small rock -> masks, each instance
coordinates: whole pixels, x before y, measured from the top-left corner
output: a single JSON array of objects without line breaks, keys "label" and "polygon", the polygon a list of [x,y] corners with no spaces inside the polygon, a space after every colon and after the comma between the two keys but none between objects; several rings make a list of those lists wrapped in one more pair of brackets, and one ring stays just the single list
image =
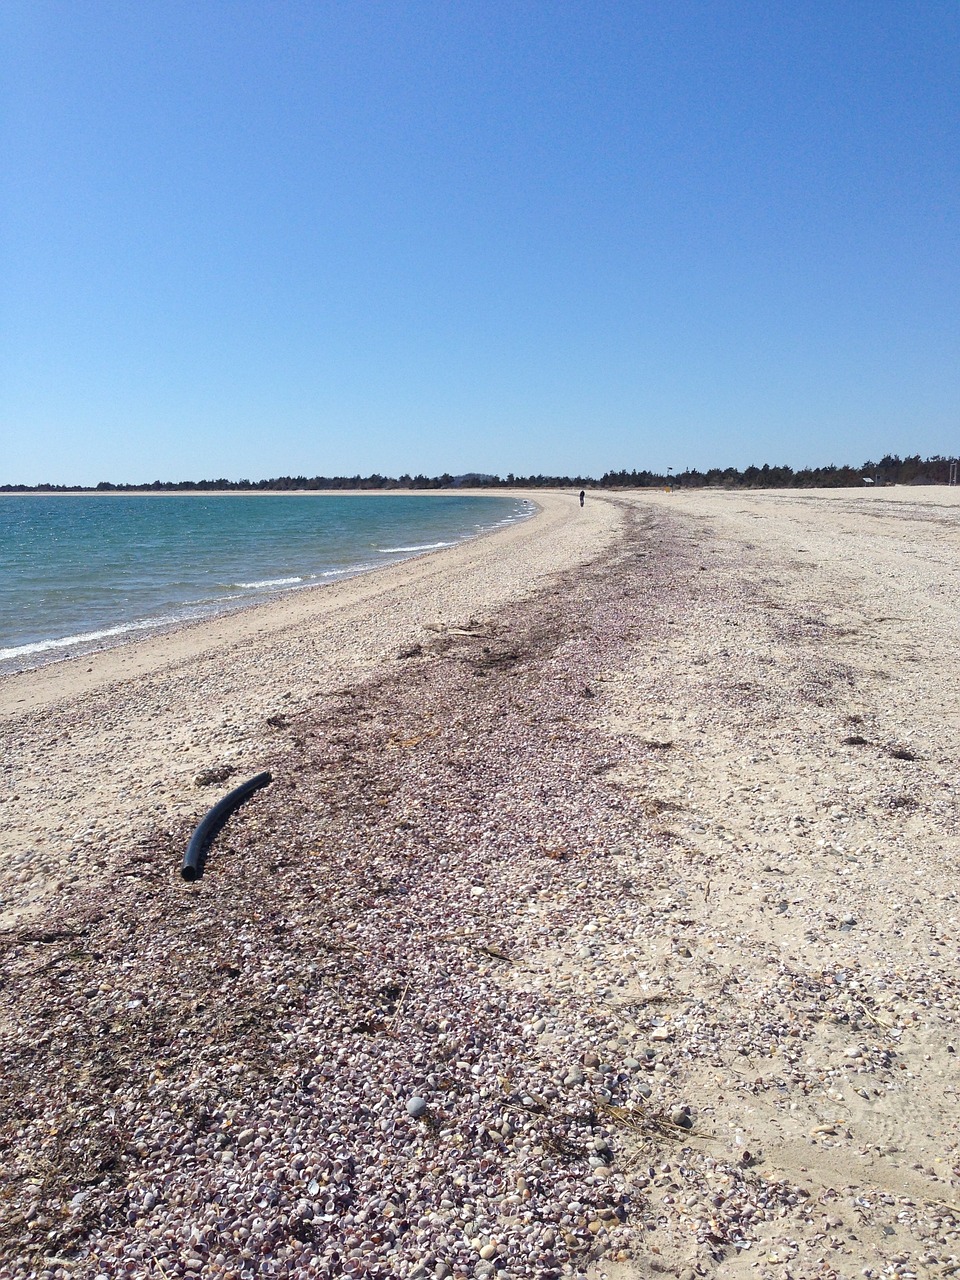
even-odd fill
[{"label": "small rock", "polygon": [[413,1118],[420,1118],[427,1112],[427,1103],[423,1098],[415,1096],[409,1099],[406,1105],[407,1113]]},{"label": "small rock", "polygon": [[495,1242],[491,1241],[479,1250],[479,1255],[482,1260],[489,1261],[495,1257],[498,1251],[498,1246]]},{"label": "small rock", "polygon": [[689,1107],[683,1106],[672,1110],[669,1117],[672,1124],[683,1129],[692,1129],[693,1123],[690,1113]]}]

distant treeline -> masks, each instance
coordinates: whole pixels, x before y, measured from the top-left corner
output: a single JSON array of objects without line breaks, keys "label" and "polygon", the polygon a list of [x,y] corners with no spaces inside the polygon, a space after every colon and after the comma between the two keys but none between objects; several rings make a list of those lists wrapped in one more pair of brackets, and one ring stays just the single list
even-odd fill
[{"label": "distant treeline", "polygon": [[629,488],[676,487],[767,488],[857,487],[867,484],[948,484],[952,459],[935,455],[926,459],[886,455],[878,462],[869,461],[858,467],[833,465],[795,470],[788,466],[749,466],[742,470],[733,467],[661,473],[648,470],[608,471],[600,477],[535,475],[519,476],[510,473],[505,477],[476,473],[389,477],[378,474],[330,477],[283,476],[255,481],[206,480],[158,481],[141,484],[115,484],[105,480],[94,486],[0,484],[0,492],[138,492],[340,490],[419,490],[469,488]]}]

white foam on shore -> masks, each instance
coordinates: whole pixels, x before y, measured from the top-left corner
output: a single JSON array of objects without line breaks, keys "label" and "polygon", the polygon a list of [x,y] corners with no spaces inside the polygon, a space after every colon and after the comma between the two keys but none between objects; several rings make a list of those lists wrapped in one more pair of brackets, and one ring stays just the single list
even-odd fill
[{"label": "white foam on shore", "polygon": [[341,568],[322,571],[318,576],[325,579],[330,578],[338,579],[355,576],[384,567],[383,562],[379,563],[365,563]]},{"label": "white foam on shore", "polygon": [[245,582],[239,582],[234,585],[240,588],[247,589],[257,589],[294,584],[305,580],[301,576],[290,576],[277,578]]},{"label": "white foam on shore", "polygon": [[379,548],[380,552],[384,554],[405,553],[413,553],[430,551],[456,545],[454,542],[446,541],[440,541],[433,543],[420,545]]},{"label": "white foam on shore", "polygon": [[[18,646],[0,648],[0,663],[36,658],[46,654],[56,662],[56,652],[98,645],[102,641],[116,641],[135,632],[157,631],[229,612],[243,606],[242,597],[235,594],[227,594],[206,599],[185,602],[181,613],[139,620],[61,637],[50,638]],[[299,590],[316,584],[318,580],[339,580],[360,575],[383,567],[383,562],[354,564],[312,575],[308,579],[298,576],[233,584],[236,589],[266,590],[283,587],[289,590]]]},{"label": "white foam on shore", "polygon": [[0,662],[11,659],[33,655],[73,646],[89,644],[127,634],[135,631],[154,630],[183,621],[177,616],[138,621],[93,631],[58,638],[48,639],[25,645],[0,649]]}]

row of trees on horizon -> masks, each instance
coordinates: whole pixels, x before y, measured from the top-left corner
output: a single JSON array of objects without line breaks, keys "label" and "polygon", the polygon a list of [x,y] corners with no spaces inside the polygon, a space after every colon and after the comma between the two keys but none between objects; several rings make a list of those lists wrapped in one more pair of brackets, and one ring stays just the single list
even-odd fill
[{"label": "row of trees on horizon", "polygon": [[94,486],[0,484],[0,492],[95,492],[268,491],[357,489],[364,490],[421,490],[469,488],[647,488],[673,486],[684,488],[780,488],[863,487],[864,483],[877,485],[946,484],[950,479],[951,459],[936,455],[931,457],[886,455],[878,462],[869,461],[858,467],[833,465],[795,470],[788,466],[759,466],[715,468],[702,472],[694,468],[675,473],[669,467],[666,474],[648,470],[608,471],[598,479],[589,476],[499,475],[472,473],[454,476],[447,473],[432,477],[405,474],[395,478],[378,474],[330,477],[282,476],[257,481],[228,479],[167,481],[133,484],[102,481]]}]

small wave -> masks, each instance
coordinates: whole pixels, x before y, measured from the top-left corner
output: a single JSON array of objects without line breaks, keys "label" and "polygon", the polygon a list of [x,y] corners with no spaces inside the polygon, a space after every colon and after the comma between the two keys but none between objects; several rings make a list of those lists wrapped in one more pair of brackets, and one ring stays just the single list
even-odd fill
[{"label": "small wave", "polygon": [[239,582],[233,585],[237,587],[247,589],[260,589],[270,587],[294,584],[303,581],[303,578],[299,576],[286,577],[246,582]]},{"label": "small wave", "polygon": [[49,639],[25,645],[0,649],[0,661],[48,652],[57,649],[87,644],[141,630],[154,630],[178,620],[171,618],[161,618],[134,622],[94,631],[82,633],[60,638]]},{"label": "small wave", "polygon": [[407,546],[380,548],[380,552],[384,554],[397,553],[407,553],[422,552],[451,546],[456,544],[450,541],[440,541],[431,544],[427,544],[411,546]]},{"label": "small wave", "polygon": [[320,572],[319,577],[324,579],[333,578],[340,578],[351,577],[383,567],[380,563],[365,564],[360,563],[352,565]]}]

